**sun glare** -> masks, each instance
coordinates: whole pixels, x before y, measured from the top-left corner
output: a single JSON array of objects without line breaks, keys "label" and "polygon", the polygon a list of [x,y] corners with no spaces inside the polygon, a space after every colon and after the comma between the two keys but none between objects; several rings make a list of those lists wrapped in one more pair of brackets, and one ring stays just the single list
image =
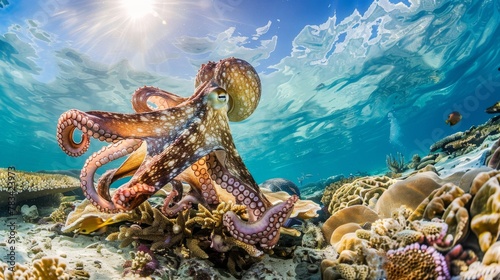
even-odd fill
[{"label": "sun glare", "polygon": [[129,16],[133,19],[138,19],[143,17],[149,14],[153,14],[154,13],[153,8],[153,0],[121,0],[123,6],[126,10]]}]

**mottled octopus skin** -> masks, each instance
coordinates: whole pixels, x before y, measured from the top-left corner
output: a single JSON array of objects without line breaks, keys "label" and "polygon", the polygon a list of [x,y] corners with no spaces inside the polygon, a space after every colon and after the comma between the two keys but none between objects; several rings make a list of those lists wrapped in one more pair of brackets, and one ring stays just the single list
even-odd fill
[{"label": "mottled octopus skin", "polygon": [[[73,109],[62,114],[57,125],[57,141],[62,150],[70,156],[80,156],[86,152],[92,138],[111,143],[88,158],[81,172],[81,186],[85,195],[100,211],[109,212],[127,211],[135,208],[168,183],[184,181],[192,186],[193,191],[180,199],[175,200],[176,192],[171,195],[162,210],[171,216],[195,203],[201,203],[210,208],[220,202],[234,199],[239,203],[247,206],[249,217],[248,222],[242,221],[229,211],[224,221],[233,236],[250,244],[260,243],[263,248],[272,248],[279,237],[279,229],[292,211],[296,196],[273,207],[260,191],[255,181],[245,166],[234,145],[228,121],[240,121],[248,117],[255,109],[260,99],[261,89],[259,77],[251,65],[241,59],[229,58],[216,63],[212,61],[201,67],[195,81],[197,87],[192,97],[186,98],[152,87],[141,87],[132,95],[132,103],[135,113],[129,114],[94,111],[84,112]],[[111,161],[125,156],[129,156],[119,168],[106,171],[94,186],[94,175],[97,169]],[[111,197],[108,189],[115,180],[132,175],[129,182],[122,184]],[[77,129],[83,132],[80,143],[74,142],[73,133]],[[254,235],[264,227],[265,236]],[[173,201],[179,201],[172,208],[168,205]],[[265,229],[270,225],[278,230]]]}]

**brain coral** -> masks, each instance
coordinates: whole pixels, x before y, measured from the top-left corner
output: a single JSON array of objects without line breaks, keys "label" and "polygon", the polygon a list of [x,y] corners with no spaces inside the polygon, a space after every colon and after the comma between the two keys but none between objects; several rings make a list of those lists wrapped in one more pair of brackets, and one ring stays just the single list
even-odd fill
[{"label": "brain coral", "polygon": [[350,183],[345,184],[334,192],[328,207],[328,211],[332,214],[344,208],[355,205],[363,205],[370,206],[373,208],[377,200],[386,189],[396,181],[393,179],[386,176],[375,176],[371,177],[364,177],[357,179]]},{"label": "brain coral", "polygon": [[415,243],[396,250],[389,250],[387,253],[387,263],[385,264],[385,268],[387,275],[387,280],[404,280],[408,279],[431,280],[437,279],[439,280],[450,279],[448,268],[444,257],[432,247]]}]

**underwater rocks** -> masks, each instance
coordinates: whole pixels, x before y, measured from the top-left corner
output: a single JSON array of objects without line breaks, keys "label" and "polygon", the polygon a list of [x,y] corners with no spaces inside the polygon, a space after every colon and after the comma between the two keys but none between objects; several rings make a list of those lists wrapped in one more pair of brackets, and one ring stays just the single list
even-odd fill
[{"label": "underwater rocks", "polygon": [[274,178],[265,181],[258,186],[261,188],[265,188],[270,190],[273,192],[283,191],[291,195],[297,195],[300,199],[300,190],[297,185],[291,181],[283,178]]},{"label": "underwater rocks", "polygon": [[33,222],[35,220],[39,217],[38,209],[37,209],[36,205],[29,206],[27,205],[23,205],[21,208],[21,214],[24,220],[25,221],[29,222]]}]

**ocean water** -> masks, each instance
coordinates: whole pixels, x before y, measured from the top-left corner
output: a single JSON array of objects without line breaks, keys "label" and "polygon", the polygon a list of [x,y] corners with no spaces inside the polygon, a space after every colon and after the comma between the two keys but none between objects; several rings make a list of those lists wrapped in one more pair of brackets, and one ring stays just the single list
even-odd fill
[{"label": "ocean water", "polygon": [[[56,125],[60,114],[70,109],[131,112],[130,96],[138,86],[151,85],[185,96],[192,95],[195,73],[201,63],[230,56],[243,58],[256,67],[262,81],[263,93],[259,106],[252,116],[240,123],[230,123],[237,148],[258,183],[270,178],[281,177],[305,184],[340,174],[386,172],[385,155],[400,152],[409,160],[413,154],[427,155],[430,144],[448,135],[482,123],[491,117],[483,110],[500,99],[500,1],[425,0],[396,3],[381,0],[365,3],[365,8],[342,17],[333,12],[301,27],[298,33],[286,35],[292,39],[291,44],[278,47],[281,38],[270,31],[279,24],[279,20],[270,21],[250,31],[229,27],[218,33],[183,36],[180,25],[174,46],[184,57],[171,59],[178,64],[168,62],[169,52],[149,53],[149,61],[139,63],[138,53],[148,41],[141,41],[131,46],[137,51],[110,61],[106,60],[119,45],[109,43],[108,37],[119,36],[109,31],[118,23],[108,22],[105,14],[79,29],[71,24],[73,13],[90,14],[96,10],[61,10],[57,19],[66,22],[75,31],[70,40],[58,34],[51,21],[43,22],[43,15],[32,11],[21,17],[10,16],[9,4],[0,7],[0,16],[5,20],[0,31],[0,123],[2,134],[0,138],[0,167],[12,166],[26,171],[80,169],[87,157],[70,158],[60,150],[55,139]],[[444,121],[451,111],[458,111],[464,116],[460,123],[450,128]],[[88,155],[103,146],[97,141],[92,141]],[[10,3],[19,10],[26,7]],[[106,24],[99,27],[100,18]],[[46,9],[57,10],[58,5]]]}]

